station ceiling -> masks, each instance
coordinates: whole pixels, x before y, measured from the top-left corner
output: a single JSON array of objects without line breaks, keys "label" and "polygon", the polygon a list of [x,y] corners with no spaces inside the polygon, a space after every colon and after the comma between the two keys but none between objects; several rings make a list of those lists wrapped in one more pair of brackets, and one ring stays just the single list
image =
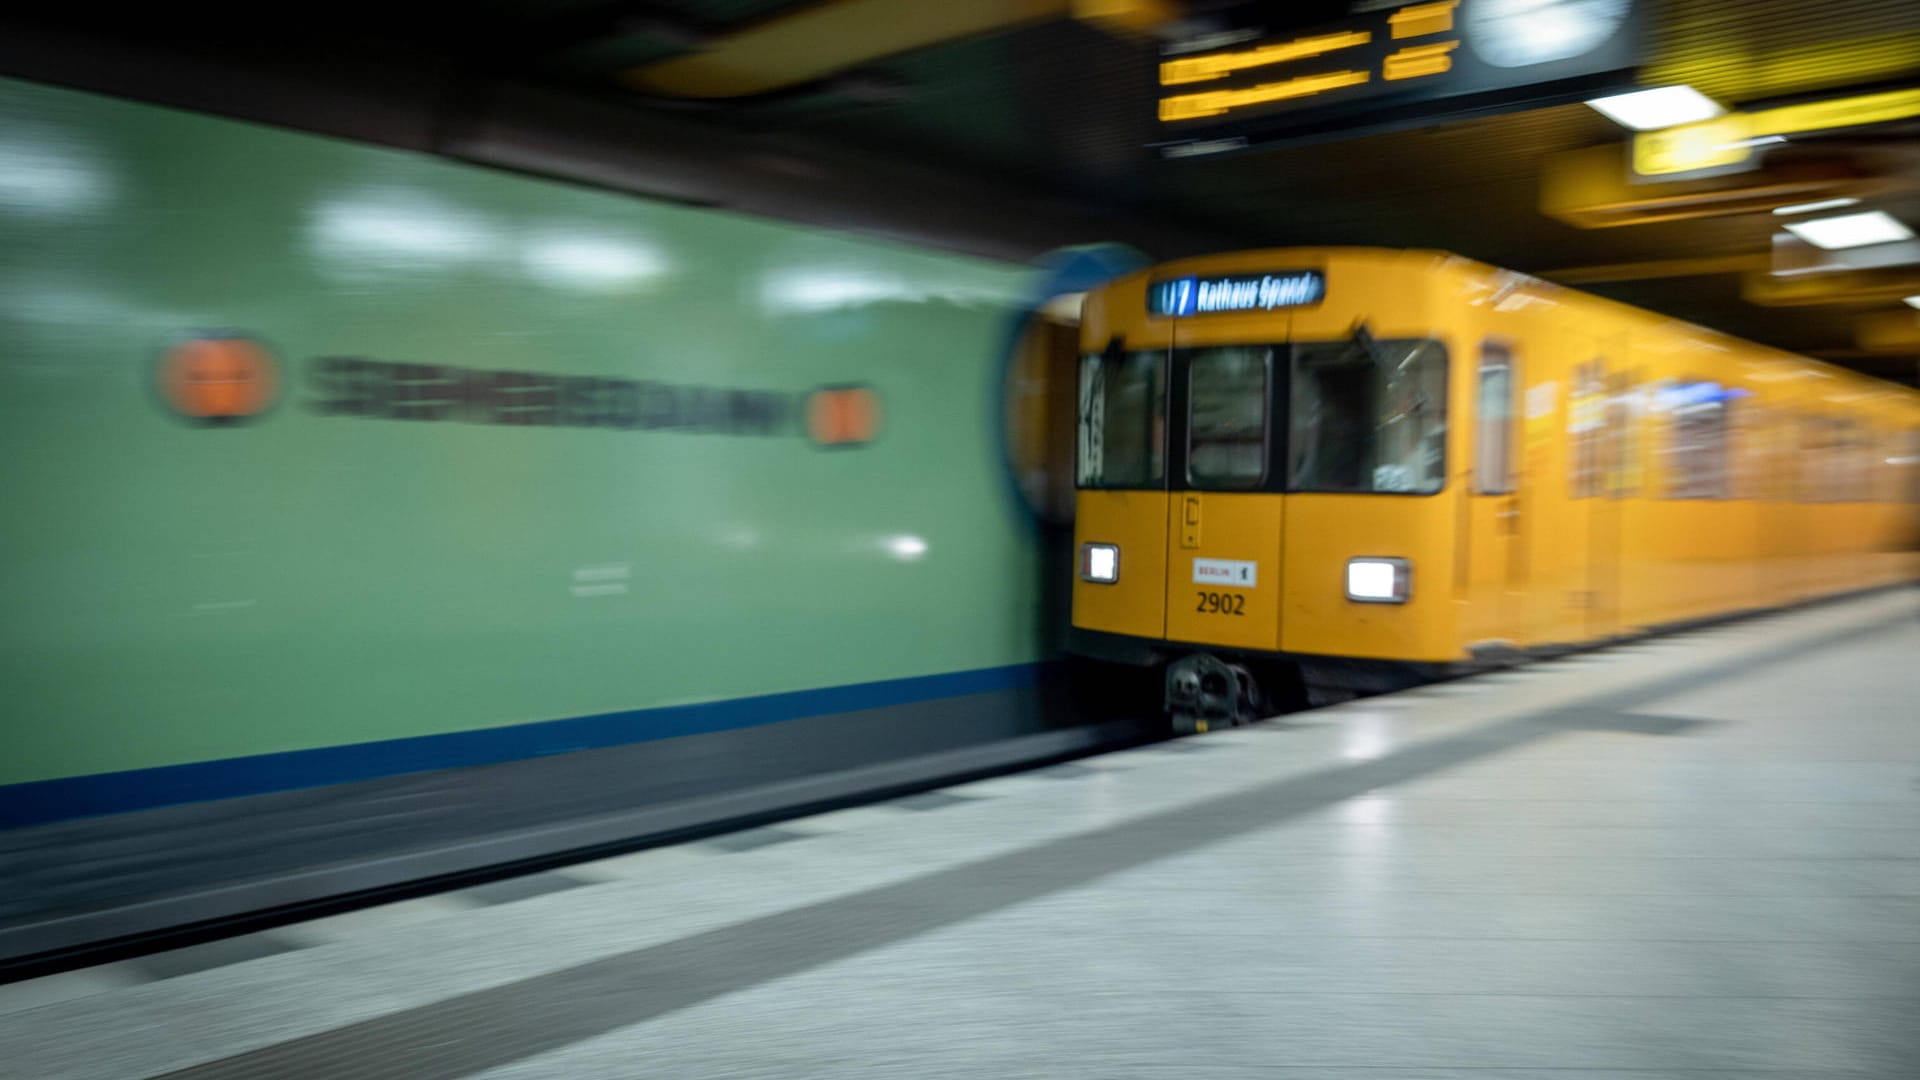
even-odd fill
[{"label": "station ceiling", "polygon": [[[1346,244],[1438,248],[1558,280],[1744,337],[1912,384],[1920,373],[1920,327],[1863,346],[1862,322],[1920,316],[1894,299],[1835,293],[1818,303],[1783,306],[1748,299],[1747,276],[1768,269],[1780,220],[1762,206],[1752,211],[1581,229],[1542,211],[1542,182],[1558,154],[1625,141],[1626,131],[1588,107],[1576,103],[1214,156],[1168,159],[1160,155],[1156,76],[1167,22],[1253,14],[1274,35],[1306,30],[1380,4],[1312,0],[1259,4],[1198,0],[1103,4],[1077,0],[889,0],[896,11],[965,10],[976,24],[934,41],[862,57],[859,38],[912,40],[913,30],[885,23],[886,0],[670,0],[647,4],[600,0],[494,0],[465,6],[459,15],[344,14],[310,30],[340,49],[377,38],[445,60],[473,84],[496,78],[534,82],[607,105],[745,139],[767,136],[902,161],[1074,207],[1091,222],[1145,220],[1178,224],[1194,239],[1151,244],[1153,256],[1185,255],[1205,247]],[[1920,85],[1920,3],[1900,0],[1645,0],[1650,14],[1640,85],[1688,84],[1732,109],[1868,90]],[[1806,153],[1875,174],[1871,204],[1920,229],[1920,126],[1893,124],[1839,137],[1800,139],[1769,152],[1787,163]],[[788,77],[722,95],[675,63],[745,41],[789,19],[802,32],[766,43]],[[228,20],[219,31],[229,43],[268,44],[288,27]],[[152,35],[202,32],[176,9],[151,25],[118,28]],[[1161,26],[1087,17],[1089,9],[1156,14]],[[803,20],[836,9],[862,29],[826,22],[809,39]],[[846,56],[811,68],[794,40]]]}]

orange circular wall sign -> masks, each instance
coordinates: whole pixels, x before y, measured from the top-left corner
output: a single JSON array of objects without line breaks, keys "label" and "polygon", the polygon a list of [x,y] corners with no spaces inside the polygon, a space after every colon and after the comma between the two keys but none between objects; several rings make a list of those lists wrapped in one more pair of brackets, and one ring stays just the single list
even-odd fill
[{"label": "orange circular wall sign", "polygon": [[184,418],[205,424],[239,423],[263,413],[273,403],[278,391],[278,377],[272,357],[262,345],[245,337],[197,337],[174,346],[161,359],[158,385],[165,402]]}]

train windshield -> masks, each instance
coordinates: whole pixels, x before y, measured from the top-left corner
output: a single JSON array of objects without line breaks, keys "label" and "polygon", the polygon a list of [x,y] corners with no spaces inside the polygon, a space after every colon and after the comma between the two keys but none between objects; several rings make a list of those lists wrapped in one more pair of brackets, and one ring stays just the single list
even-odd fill
[{"label": "train windshield", "polygon": [[1446,353],[1432,340],[1374,341],[1361,335],[1349,341],[1295,345],[1290,392],[1288,451],[1289,491],[1310,492],[1431,494],[1442,489],[1444,478]]},{"label": "train windshield", "polygon": [[1165,444],[1166,352],[1155,351],[1086,356],[1082,359],[1079,392],[1077,483],[1081,488],[1157,488],[1163,485]]},{"label": "train windshield", "polygon": [[1188,480],[1195,487],[1215,489],[1253,488],[1261,485],[1267,477],[1268,445],[1267,431],[1268,383],[1276,349],[1269,347],[1228,347],[1185,351],[1189,381]]}]

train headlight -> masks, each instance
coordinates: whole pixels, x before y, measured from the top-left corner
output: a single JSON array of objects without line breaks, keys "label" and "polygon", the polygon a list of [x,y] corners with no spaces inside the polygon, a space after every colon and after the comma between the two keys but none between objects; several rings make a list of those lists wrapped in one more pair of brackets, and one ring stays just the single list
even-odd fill
[{"label": "train headlight", "polygon": [[1351,601],[1367,603],[1385,603],[1400,604],[1408,601],[1411,587],[1411,564],[1406,559],[1363,557],[1349,560],[1346,567],[1346,596]]},{"label": "train headlight", "polygon": [[1117,581],[1119,572],[1119,549],[1117,545],[1101,543],[1082,543],[1080,551],[1080,575],[1083,580],[1095,583],[1111,584]]}]

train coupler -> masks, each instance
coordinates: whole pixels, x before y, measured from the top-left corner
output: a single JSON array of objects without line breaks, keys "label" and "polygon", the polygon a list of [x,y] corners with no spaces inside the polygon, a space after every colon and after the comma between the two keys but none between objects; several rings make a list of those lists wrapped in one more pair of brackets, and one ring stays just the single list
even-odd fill
[{"label": "train coupler", "polygon": [[1256,680],[1246,668],[1205,653],[1195,653],[1174,662],[1167,669],[1165,705],[1177,733],[1203,733],[1217,727],[1237,726],[1259,719],[1261,714],[1261,692]]}]

